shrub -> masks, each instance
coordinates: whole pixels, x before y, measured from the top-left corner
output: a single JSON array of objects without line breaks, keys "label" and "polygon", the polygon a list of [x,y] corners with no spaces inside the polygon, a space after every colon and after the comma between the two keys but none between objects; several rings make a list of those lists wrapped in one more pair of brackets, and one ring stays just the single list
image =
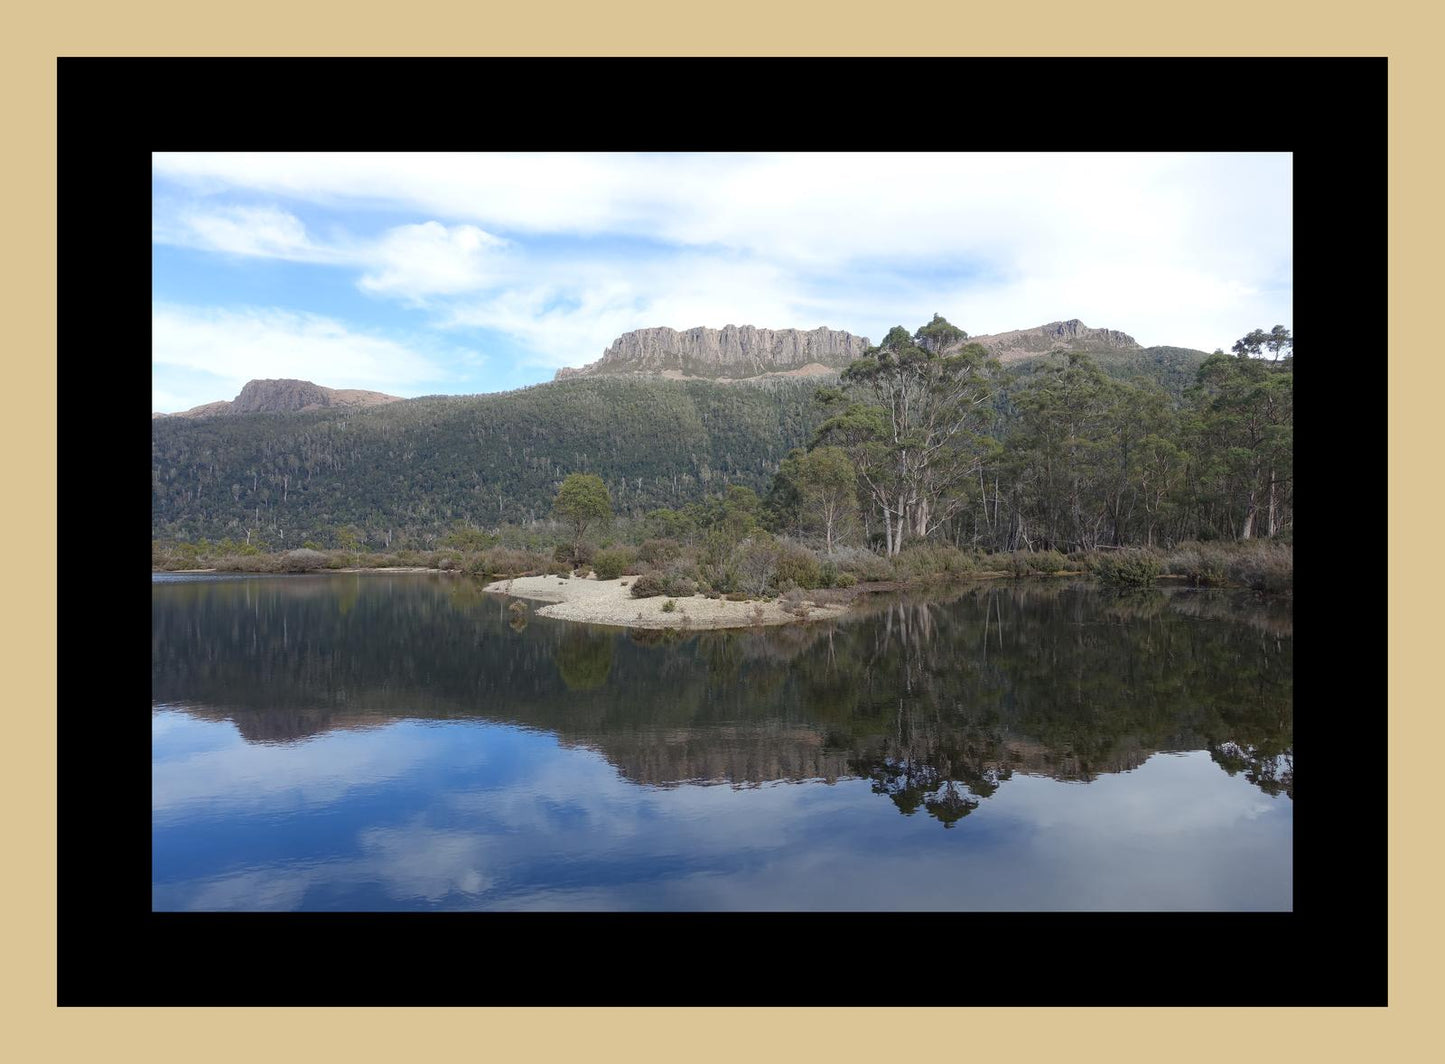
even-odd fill
[{"label": "shrub", "polygon": [[677,607],[676,601],[670,598],[665,600],[661,607],[662,612],[669,613],[674,612]]},{"label": "shrub", "polygon": [[1064,570],[1067,566],[1067,559],[1061,552],[1052,549],[1034,552],[1028,556],[1028,563],[1032,571],[1047,574],[1052,574]]},{"label": "shrub", "polygon": [[765,534],[755,534],[742,542],[732,554],[731,565],[735,585],[744,591],[761,596],[775,582],[784,550],[783,546]]},{"label": "shrub", "polygon": [[543,568],[546,560],[544,555],[516,548],[494,547],[486,550],[473,564],[477,566],[479,572],[502,577],[520,575],[526,572]]},{"label": "shrub", "polygon": [[838,572],[831,586],[841,589],[851,588],[857,584],[857,577],[849,572]]},{"label": "shrub", "polygon": [[696,584],[686,577],[668,574],[663,577],[664,594],[679,597],[689,597],[695,594],[697,590]]},{"label": "shrub", "polygon": [[845,572],[850,574],[858,581],[880,581],[894,579],[894,568],[887,559],[860,548],[839,548],[835,553],[841,576]]},{"label": "shrub", "polygon": [[625,574],[634,561],[636,556],[631,549],[625,547],[597,550],[590,561],[599,580],[607,580],[616,579]]},{"label": "shrub", "polygon": [[773,577],[774,586],[781,589],[786,582],[801,588],[812,589],[823,586],[823,574],[822,567],[814,554],[804,548],[791,544],[780,544]]},{"label": "shrub", "polygon": [[552,556],[554,561],[568,563],[573,566],[593,562],[594,549],[591,545],[584,543],[577,546],[575,550],[571,544],[564,543],[558,545],[554,548]]},{"label": "shrub", "polygon": [[681,555],[681,543],[669,538],[653,538],[643,542],[637,550],[637,556],[639,560],[655,568],[662,568]]},{"label": "shrub", "polygon": [[1231,580],[1259,591],[1276,592],[1292,590],[1292,546],[1263,540],[1242,542],[1232,551],[1226,564],[1226,575]]},{"label": "shrub", "polygon": [[1101,582],[1115,586],[1146,587],[1151,586],[1161,570],[1160,562],[1152,555],[1142,551],[1118,551],[1101,554],[1094,564],[1093,573]]},{"label": "shrub", "polygon": [[1163,563],[1165,572],[1185,577],[1193,587],[1211,587],[1224,585],[1227,581],[1227,553],[1221,545],[1195,542],[1183,545],[1168,555]]},{"label": "shrub", "polygon": [[631,584],[631,596],[637,598],[655,597],[666,593],[666,588],[662,575],[655,573],[647,573],[637,577]]},{"label": "shrub", "polygon": [[924,543],[908,546],[893,560],[894,573],[900,578],[941,578],[971,572],[976,566],[973,558],[965,552],[946,544],[928,544]]},{"label": "shrub", "polygon": [[328,559],[326,555],[318,551],[302,547],[286,552],[282,560],[282,567],[284,571],[295,572],[309,571],[324,567]]}]

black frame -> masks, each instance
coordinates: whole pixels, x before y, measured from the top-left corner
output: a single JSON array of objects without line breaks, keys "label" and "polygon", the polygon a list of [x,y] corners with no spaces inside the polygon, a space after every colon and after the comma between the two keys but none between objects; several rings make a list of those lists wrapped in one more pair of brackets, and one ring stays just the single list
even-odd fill
[{"label": "black frame", "polygon": [[[146,396],[132,363],[148,330],[148,154],[154,150],[958,150],[1293,151],[1295,175],[1296,336],[1304,349],[1305,438],[1311,424],[1337,426],[1346,398],[1354,433],[1384,442],[1384,398],[1370,403],[1319,366],[1334,334],[1339,354],[1383,365],[1386,310],[1386,59],[951,59],[639,60],[65,59],[58,60],[60,455],[61,559],[83,557],[96,528],[93,431],[115,439],[129,469],[141,450]],[[1293,913],[787,914],[186,914],[150,912],[148,778],[119,764],[146,765],[149,731],[132,718],[146,633],[128,622],[101,648],[87,629],[97,598],[96,576],[60,568],[58,1002],[63,1005],[314,1005],[1386,1005],[1386,801],[1380,781],[1325,802],[1323,782],[1358,780],[1357,751],[1376,753],[1383,779],[1385,630],[1331,622],[1316,573],[1301,580],[1299,621],[1314,664],[1347,661],[1381,690],[1378,711],[1365,707],[1339,723],[1302,674],[1301,780],[1294,828],[1298,869]],[[143,494],[124,473],[102,526],[119,529],[118,617],[145,609],[133,551],[145,556]],[[563,115],[524,103],[529,83],[572,84],[588,86]],[[87,677],[110,676],[123,697],[109,743]],[[907,957],[940,974],[967,964],[966,982],[868,972]],[[823,973],[774,959],[778,940],[839,959]],[[1362,582],[1356,594],[1373,601],[1359,615],[1383,618],[1383,585]],[[1044,88],[1040,105],[1010,102],[1010,87],[1025,82]],[[1300,476],[1318,511],[1325,462]],[[76,364],[104,377],[104,392],[72,371]],[[748,965],[744,980],[727,975],[724,957]],[[409,117],[403,126],[384,119],[392,104]],[[90,484],[81,503],[64,485]],[[1302,563],[1319,550],[1301,541]]]}]

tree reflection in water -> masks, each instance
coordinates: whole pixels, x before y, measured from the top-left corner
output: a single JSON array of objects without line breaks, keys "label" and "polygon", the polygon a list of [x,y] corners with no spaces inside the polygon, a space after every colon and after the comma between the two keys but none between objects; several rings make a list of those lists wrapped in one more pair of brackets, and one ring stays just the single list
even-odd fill
[{"label": "tree reflection in water", "polygon": [[471,718],[540,728],[599,751],[629,780],[667,787],[686,780],[748,786],[773,780],[861,778],[910,816],[920,809],[950,827],[971,813],[1017,773],[1080,781],[1136,768],[1157,751],[1208,750],[1215,763],[1271,795],[1292,796],[1292,621],[1287,607],[1225,592],[1110,593],[1063,583],[972,586],[926,597],[874,597],[846,621],[771,629],[690,633],[626,632],[537,618],[516,626],[501,597],[481,594],[463,578],[363,575],[160,584],[153,586],[152,704],[180,705],[202,717],[230,719],[250,741],[288,742],[334,728],[373,726],[398,718]]}]

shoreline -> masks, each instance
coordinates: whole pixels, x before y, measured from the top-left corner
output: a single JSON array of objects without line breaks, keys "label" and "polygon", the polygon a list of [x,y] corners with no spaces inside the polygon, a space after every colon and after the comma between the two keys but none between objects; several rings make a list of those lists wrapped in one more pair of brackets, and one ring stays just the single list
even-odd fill
[{"label": "shoreline", "polygon": [[460,570],[447,570],[439,568],[420,566],[408,567],[366,567],[322,568],[302,570],[277,570],[273,571],[261,570],[204,568],[186,569],[165,569],[153,568],[151,573],[197,574],[218,573],[259,576],[370,573],[435,573],[443,575],[463,575]]},{"label": "shoreline", "polygon": [[[808,623],[815,620],[835,620],[850,612],[845,605],[811,605],[805,618],[786,612],[777,600],[769,602],[710,599],[701,594],[673,599],[663,595],[639,599],[631,597],[630,584],[636,577],[627,576],[605,581],[593,578],[534,576],[495,581],[484,586],[483,592],[549,603],[535,611],[537,616],[624,628],[702,630],[758,627]],[[677,603],[674,612],[664,612],[662,606],[667,600]]]}]

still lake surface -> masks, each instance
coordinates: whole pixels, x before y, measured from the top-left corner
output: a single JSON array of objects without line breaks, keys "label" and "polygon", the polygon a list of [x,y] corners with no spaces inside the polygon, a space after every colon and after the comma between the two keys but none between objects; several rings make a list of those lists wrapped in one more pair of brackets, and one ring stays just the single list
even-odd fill
[{"label": "still lake surface", "polygon": [[1162,590],[1121,594],[1060,582],[966,586],[939,596],[874,598],[846,622],[742,631],[660,634],[511,617],[503,600],[463,576],[355,574],[257,577],[152,574],[153,909],[160,910],[1289,910],[1292,906],[1292,613],[1289,604],[1260,602],[1250,593]]}]

